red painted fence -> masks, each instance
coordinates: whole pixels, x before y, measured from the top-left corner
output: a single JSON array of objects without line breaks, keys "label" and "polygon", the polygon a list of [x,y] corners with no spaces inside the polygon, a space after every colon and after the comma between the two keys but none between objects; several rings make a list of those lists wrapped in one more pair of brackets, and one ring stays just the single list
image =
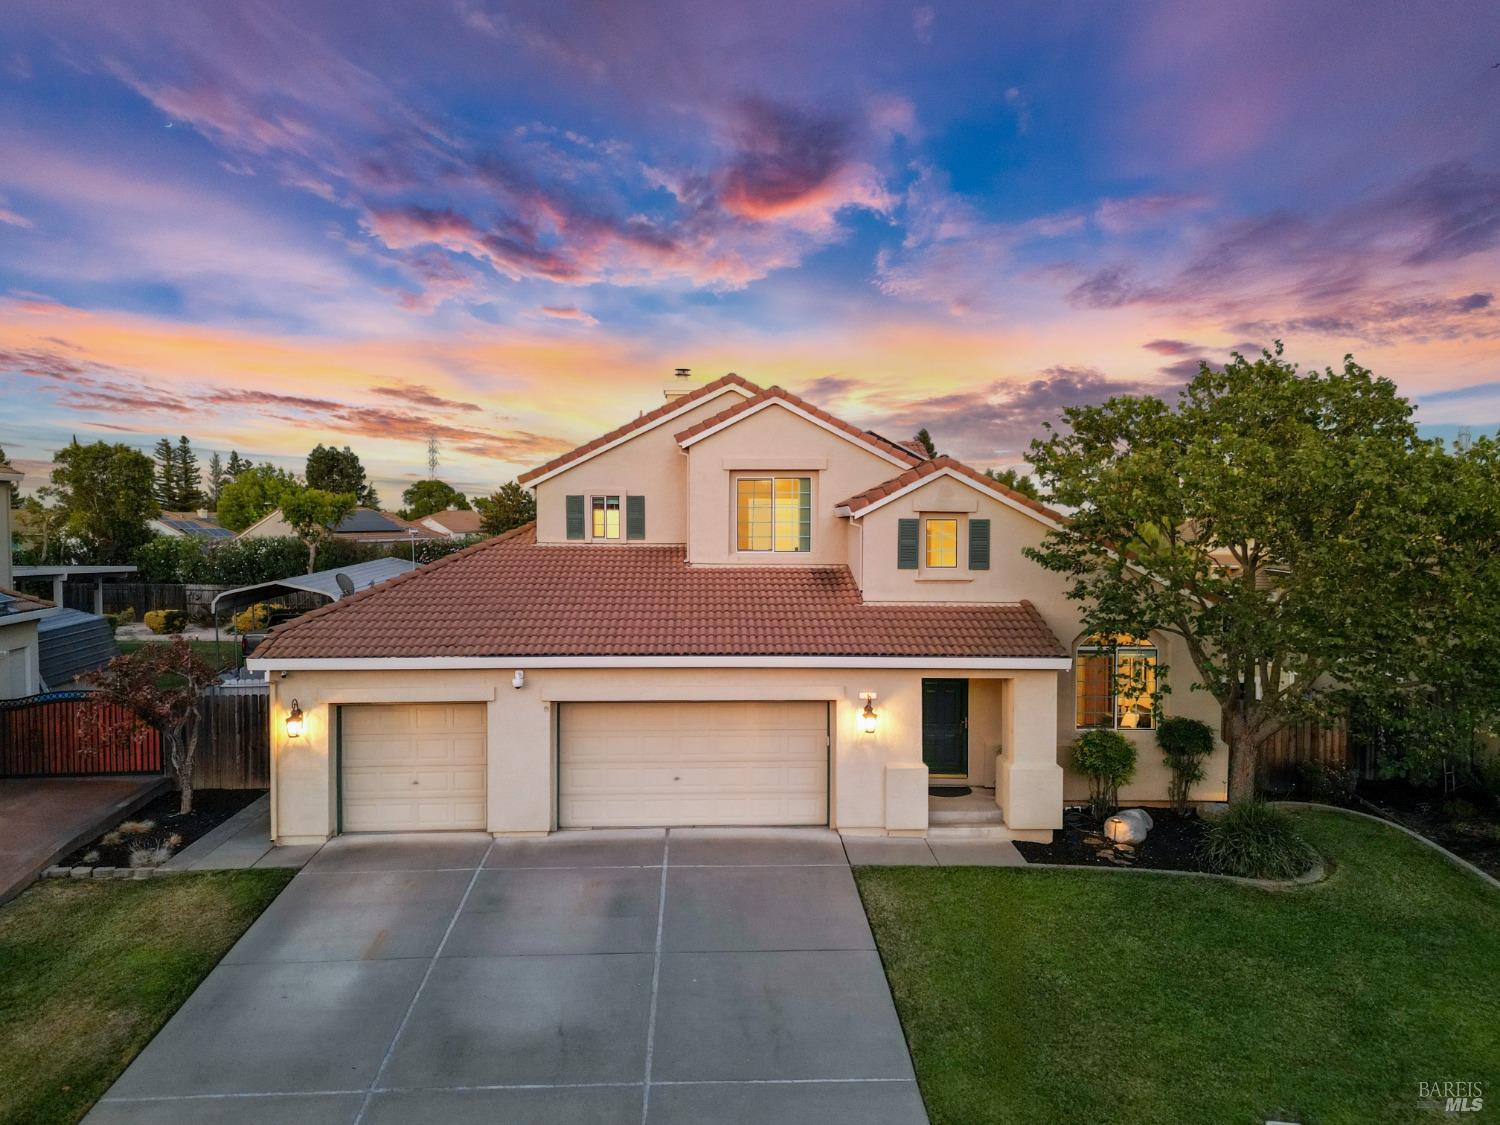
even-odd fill
[{"label": "red painted fence", "polygon": [[159,731],[149,728],[142,730],[140,738],[112,739],[103,737],[99,720],[89,724],[84,721],[84,702],[87,692],[53,692],[16,700],[0,700],[0,777],[70,776],[124,773],[161,773],[164,767]]}]

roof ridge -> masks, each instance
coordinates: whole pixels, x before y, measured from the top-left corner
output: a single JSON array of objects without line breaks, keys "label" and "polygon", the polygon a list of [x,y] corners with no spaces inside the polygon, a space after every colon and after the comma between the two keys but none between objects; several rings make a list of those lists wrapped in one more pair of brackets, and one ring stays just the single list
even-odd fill
[{"label": "roof ridge", "polygon": [[517,482],[523,484],[554,470],[562,467],[586,453],[599,448],[649,422],[654,421],[692,402],[698,401],[710,392],[732,385],[739,386],[758,395],[763,388],[734,372],[730,372],[638,416],[634,419],[518,475]]},{"label": "roof ridge", "polygon": [[[952,469],[982,486],[1005,496],[1011,500],[1056,523],[1067,523],[1066,517],[1047,505],[994,479],[948,454],[941,454],[937,457],[922,461],[895,476],[855,493],[834,506],[850,508],[852,515],[883,499],[899,489],[911,485],[944,469]],[[860,504],[866,497],[869,502]]]},{"label": "roof ridge", "polygon": [[360,603],[373,594],[386,591],[422,575],[429,575],[462,558],[476,554],[509,540],[528,530],[534,530],[536,521],[532,521],[511,529],[403,573],[312,610],[273,628],[257,648],[257,652],[277,638],[314,619],[319,619],[337,610]]},{"label": "roof ridge", "polygon": [[913,452],[871,430],[863,429],[777,384],[773,385],[735,404],[674,434],[674,440],[681,443],[736,416],[762,403],[778,398],[806,410],[818,418],[834,425],[851,436],[857,436],[890,451],[912,466],[922,461]]}]

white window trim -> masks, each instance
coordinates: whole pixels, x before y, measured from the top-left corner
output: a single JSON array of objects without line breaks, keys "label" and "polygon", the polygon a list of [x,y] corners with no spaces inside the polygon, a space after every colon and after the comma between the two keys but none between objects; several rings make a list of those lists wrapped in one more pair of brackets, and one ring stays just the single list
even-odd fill
[{"label": "white window trim", "polygon": [[[749,473],[740,473],[732,478],[733,533],[734,554],[743,555],[811,555],[813,551],[813,529],[809,526],[809,543],[807,551],[797,550],[781,551],[775,548],[775,520],[776,480],[807,480],[810,506],[813,506],[812,496],[816,473],[789,471],[784,475],[754,471]],[[754,481],[767,480],[772,481],[772,547],[768,549],[740,548],[739,543],[739,484],[743,481]]]},{"label": "white window trim", "polygon": [[[967,522],[958,515],[946,512],[941,514],[925,514],[921,516],[921,561],[919,573],[926,571],[957,572],[961,569],[960,558],[960,541]],[[942,521],[951,522],[954,526],[954,562],[950,565],[933,564],[928,561],[930,555],[928,525],[934,521]]]},{"label": "white window trim", "polygon": [[[625,524],[624,520],[625,504],[627,493],[622,492],[592,493],[586,494],[586,519],[587,541],[618,542],[625,540]],[[607,501],[611,498],[618,500],[619,524],[620,534],[613,537],[605,535],[597,537],[594,533],[594,500],[598,499],[606,501],[606,513],[607,511]]]},{"label": "white window trim", "polygon": [[[1090,645],[1075,645],[1071,666],[1074,680],[1072,709],[1074,716],[1074,730],[1080,732],[1095,730],[1130,731],[1155,730],[1159,724],[1158,717],[1153,710],[1151,726],[1123,727],[1119,725],[1118,656],[1122,650],[1128,653],[1149,653],[1154,659],[1153,667],[1160,667],[1160,645],[1148,644],[1108,646]],[[1080,656],[1107,654],[1111,656],[1111,724],[1107,726],[1079,726],[1077,722],[1079,683],[1077,661]]]}]

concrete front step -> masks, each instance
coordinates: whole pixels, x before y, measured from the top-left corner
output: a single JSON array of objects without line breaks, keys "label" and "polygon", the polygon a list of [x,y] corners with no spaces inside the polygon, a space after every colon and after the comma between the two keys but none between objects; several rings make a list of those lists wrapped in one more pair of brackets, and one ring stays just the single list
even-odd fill
[{"label": "concrete front step", "polygon": [[990,806],[989,808],[944,810],[929,810],[929,825],[1003,825],[1004,821],[1003,813],[998,807]]},{"label": "concrete front step", "polygon": [[931,841],[950,840],[1015,840],[1018,834],[1002,823],[973,823],[965,824],[939,823],[935,821],[930,823],[926,837]]}]

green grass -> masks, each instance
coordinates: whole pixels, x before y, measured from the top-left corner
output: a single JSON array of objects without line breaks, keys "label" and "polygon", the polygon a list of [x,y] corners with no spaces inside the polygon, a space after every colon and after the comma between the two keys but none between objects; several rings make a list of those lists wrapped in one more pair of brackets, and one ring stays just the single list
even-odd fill
[{"label": "green grass", "polygon": [[1299,829],[1332,864],[1328,882],[1281,892],[1183,877],[981,868],[859,868],[857,875],[933,1122],[975,1125],[986,1122],[1259,1122],[1271,1117],[1321,1123],[1452,1119],[1418,1109],[1418,1080],[1482,1080],[1488,1102],[1500,1092],[1500,892],[1392,828],[1338,813],[1298,812]]},{"label": "green grass", "polygon": [[[229,669],[238,666],[240,646],[238,638],[216,642],[207,640],[190,640],[189,644],[199,655],[219,669]],[[121,654],[128,655],[148,645],[164,643],[160,641],[136,640],[121,640],[117,643]]]},{"label": "green grass", "polygon": [[0,1121],[34,1123],[77,1122],[294,874],[289,870],[255,870],[166,877],[139,882],[46,880],[0,908]]}]

